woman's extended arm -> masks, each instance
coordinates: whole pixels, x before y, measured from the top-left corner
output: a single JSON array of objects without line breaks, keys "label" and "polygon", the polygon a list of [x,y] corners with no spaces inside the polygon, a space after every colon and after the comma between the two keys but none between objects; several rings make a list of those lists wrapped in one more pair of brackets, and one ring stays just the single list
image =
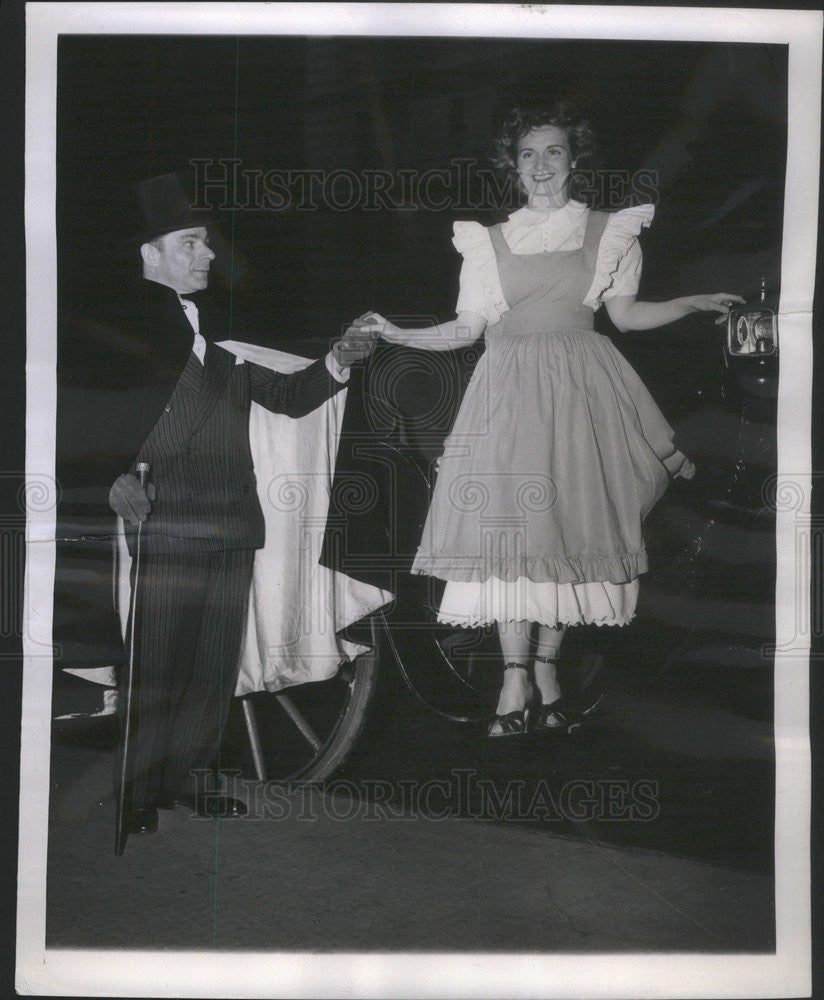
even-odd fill
[{"label": "woman's extended arm", "polygon": [[746,301],[740,296],[728,293],[714,293],[716,294],[687,296],[663,302],[650,302],[638,301],[635,296],[615,296],[604,303],[611,320],[621,332],[652,329],[671,323],[693,312],[712,311],[726,314],[732,305]]},{"label": "woman's extended arm", "polygon": [[358,323],[367,331],[375,330],[385,340],[393,344],[424,350],[437,351],[454,350],[468,346],[479,339],[488,324],[486,318],[477,313],[466,311],[458,313],[455,320],[425,328],[403,329],[398,327],[377,313],[371,313]]}]

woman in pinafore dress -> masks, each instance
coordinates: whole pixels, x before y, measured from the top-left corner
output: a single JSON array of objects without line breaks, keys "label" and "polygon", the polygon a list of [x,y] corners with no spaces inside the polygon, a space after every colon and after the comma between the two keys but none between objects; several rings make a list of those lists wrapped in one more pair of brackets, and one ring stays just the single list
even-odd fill
[{"label": "woman in pinafore dress", "polygon": [[573,624],[624,625],[634,617],[639,577],[648,567],[640,525],[673,476],[691,476],[695,469],[673,445],[673,432],[634,370],[606,337],[593,332],[594,313],[602,304],[620,331],[655,329],[695,311],[727,312],[741,297],[725,293],[689,296],[658,303],[636,301],[642,259],[637,237],[655,211],[649,204],[612,213],[596,212],[570,197],[570,174],[578,158],[595,152],[592,130],[564,102],[544,112],[514,109],[497,142],[499,164],[515,171],[528,205],[489,230],[475,223],[455,223],[453,242],[464,258],[455,321],[426,329],[401,329],[372,312],[366,322],[390,342],[437,351],[463,347],[485,334],[486,348],[474,371],[440,461],[434,495],[412,571],[447,580],[438,620],[467,627],[496,623],[505,664],[503,685],[489,737],[514,736],[533,729],[567,731],[571,718],[558,686],[556,664],[565,628]]}]

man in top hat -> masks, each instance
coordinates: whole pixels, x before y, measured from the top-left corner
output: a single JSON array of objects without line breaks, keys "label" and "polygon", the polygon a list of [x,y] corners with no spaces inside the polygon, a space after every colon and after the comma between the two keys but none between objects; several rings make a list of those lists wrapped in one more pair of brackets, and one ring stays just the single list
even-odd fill
[{"label": "man in top hat", "polygon": [[[207,815],[237,816],[245,811],[241,803],[202,794],[191,776],[208,765],[218,746],[237,679],[239,652],[255,553],[264,543],[264,526],[249,443],[249,416],[251,402],[295,418],[312,411],[345,385],[350,365],[371,353],[375,338],[352,326],[327,356],[288,376],[241,360],[213,342],[231,335],[206,308],[187,297],[207,288],[213,254],[203,214],[192,211],[178,175],[164,175],[141,184],[139,196],[148,225],[139,246],[143,277],[136,297],[112,305],[116,318],[105,321],[98,367],[90,374],[105,386],[84,409],[81,448],[85,501],[99,502],[105,489],[110,508],[124,519],[129,550],[135,555],[140,525],[140,574],[131,629],[140,678],[134,689],[128,773],[132,804],[128,821],[132,833],[157,830],[157,810],[183,802]],[[143,486],[136,473],[139,463],[149,465],[149,483]]]}]

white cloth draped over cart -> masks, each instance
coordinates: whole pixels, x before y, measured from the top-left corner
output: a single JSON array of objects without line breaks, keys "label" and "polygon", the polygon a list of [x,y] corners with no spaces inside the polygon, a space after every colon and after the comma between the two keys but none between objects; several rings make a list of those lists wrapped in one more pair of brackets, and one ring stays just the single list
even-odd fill
[{"label": "white cloth draped over cart", "polygon": [[[337,450],[347,390],[343,389],[311,413],[298,419],[271,412],[252,402],[250,417],[250,440],[260,502],[266,525],[265,544],[256,554],[236,695],[263,690],[273,691],[334,676],[341,662],[352,659],[368,648],[340,637],[335,633],[390,601],[393,595],[319,564]],[[219,345],[237,356],[237,363],[248,361],[281,372],[296,372],[312,362],[307,359],[272,349],[226,340]],[[122,628],[128,613],[130,560],[120,524],[117,590]],[[95,683],[114,684],[113,668],[70,671]]]}]

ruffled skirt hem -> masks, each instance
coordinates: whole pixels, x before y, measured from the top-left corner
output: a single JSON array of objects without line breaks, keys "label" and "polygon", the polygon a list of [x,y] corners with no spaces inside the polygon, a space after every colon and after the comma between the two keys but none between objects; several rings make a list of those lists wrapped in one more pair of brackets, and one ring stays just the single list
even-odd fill
[{"label": "ruffled skirt hem", "polygon": [[439,612],[436,618],[437,623],[462,628],[478,628],[489,627],[504,623],[531,622],[535,621],[539,625],[545,625],[550,628],[567,627],[572,627],[583,624],[607,627],[621,627],[629,624],[634,620],[635,616],[623,619],[595,620],[577,619],[569,621],[559,619],[552,621],[547,621],[519,618],[460,619],[456,617],[445,617]]},{"label": "ruffled skirt hem", "polygon": [[637,579],[625,583],[591,582],[576,584],[560,584],[550,581],[536,582],[523,577],[511,582],[492,577],[483,583],[449,581],[445,588],[437,618],[438,622],[463,627],[478,627],[504,622],[530,621],[551,627],[581,624],[608,625],[627,625],[634,618],[640,584]]}]

